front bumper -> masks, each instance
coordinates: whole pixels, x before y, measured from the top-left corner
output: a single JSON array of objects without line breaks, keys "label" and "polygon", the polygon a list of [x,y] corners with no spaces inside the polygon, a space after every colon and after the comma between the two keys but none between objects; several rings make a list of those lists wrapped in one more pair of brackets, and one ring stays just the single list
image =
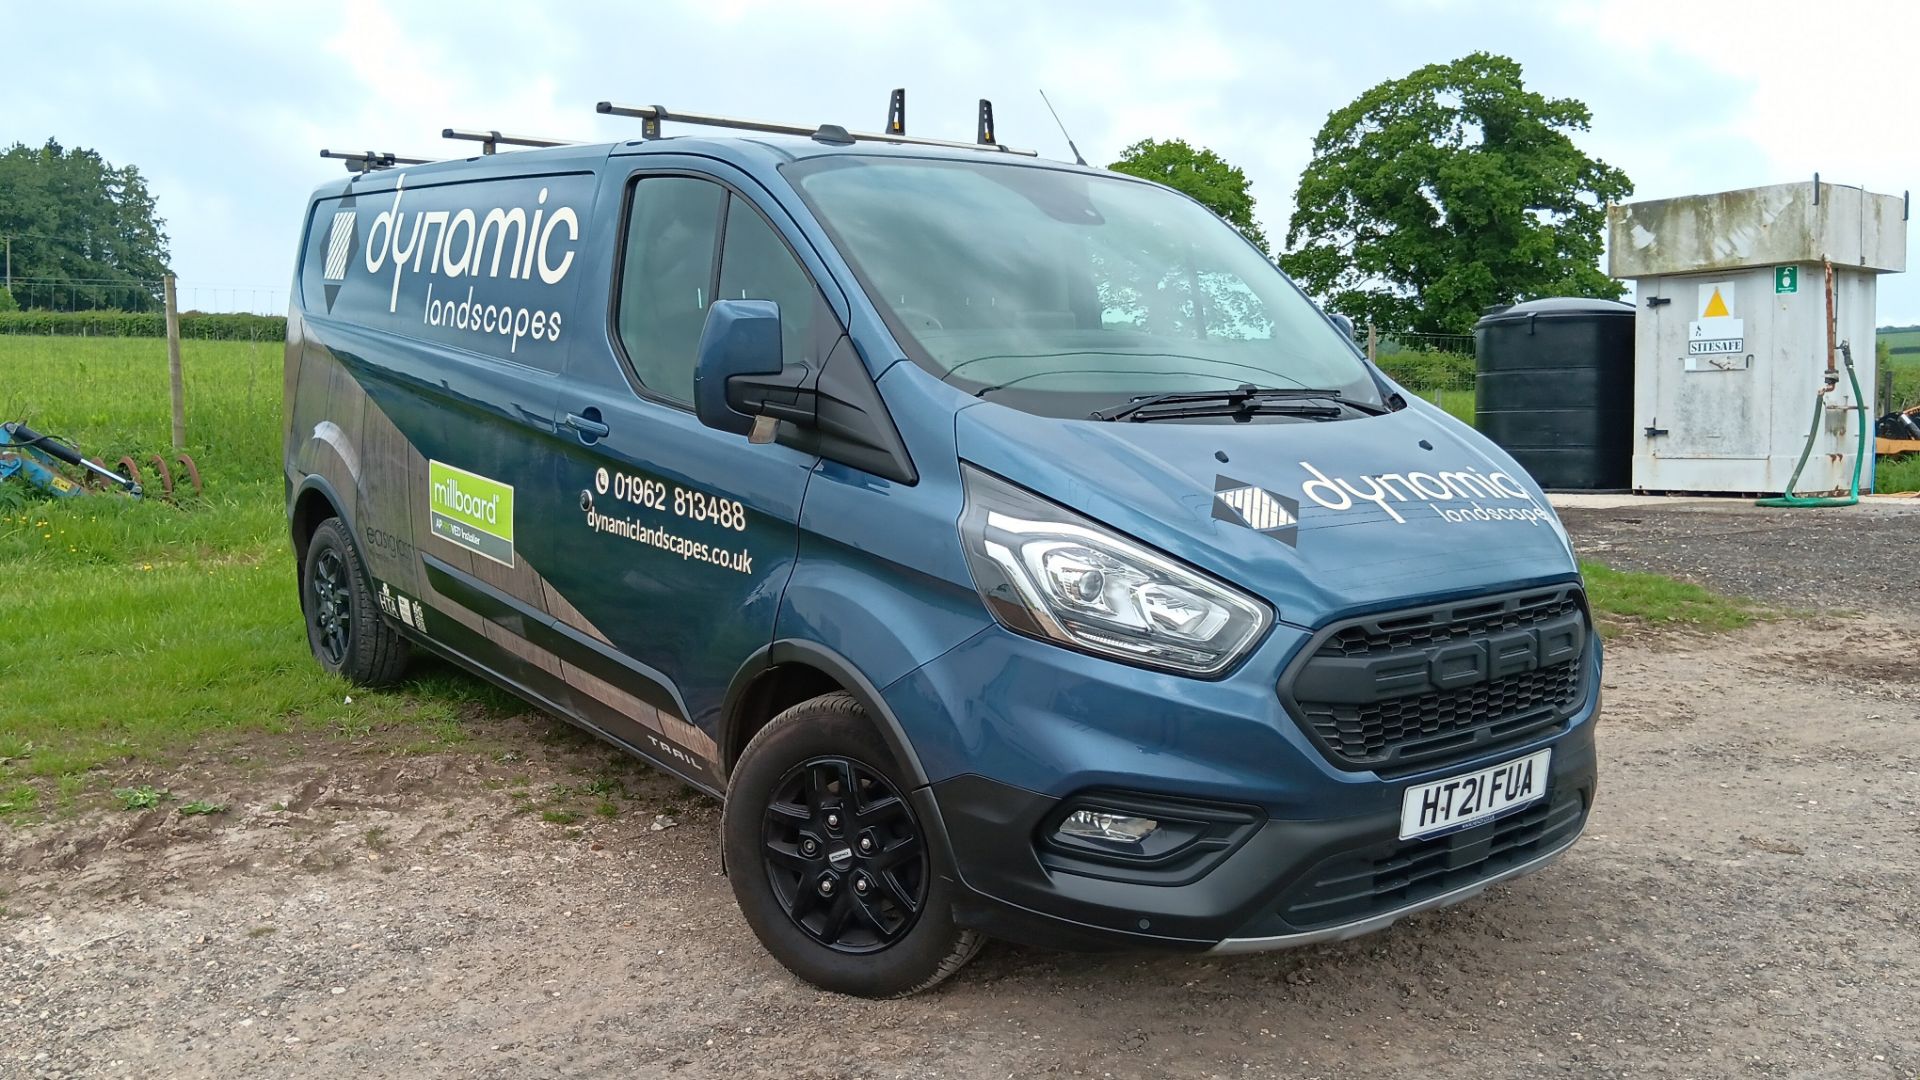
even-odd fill
[{"label": "front bumper", "polygon": [[[929,788],[945,828],[959,885],[956,919],[994,936],[1046,946],[1090,950],[1142,948],[1237,952],[1290,947],[1343,939],[1379,930],[1407,915],[1457,903],[1493,885],[1539,869],[1563,853],[1585,827],[1597,783],[1591,724],[1584,724],[1556,741],[1546,797],[1514,813],[1441,838],[1400,842],[1396,783],[1394,808],[1329,820],[1266,820],[1200,878],[1175,884],[1064,872],[1045,865],[1035,845],[1042,828],[1057,816],[1062,800],[973,775],[956,777]],[[1510,751],[1515,758],[1537,748]]]},{"label": "front bumper", "polygon": [[1382,930],[1408,916],[1449,906],[1472,898],[1492,886],[1527,874],[1544,867],[1559,858],[1577,838],[1577,832],[1557,847],[1518,865],[1426,899],[1412,902],[1371,917],[1320,929],[1261,937],[1236,937],[1220,941],[1211,951],[1223,953],[1246,953],[1277,950],[1346,940]]}]

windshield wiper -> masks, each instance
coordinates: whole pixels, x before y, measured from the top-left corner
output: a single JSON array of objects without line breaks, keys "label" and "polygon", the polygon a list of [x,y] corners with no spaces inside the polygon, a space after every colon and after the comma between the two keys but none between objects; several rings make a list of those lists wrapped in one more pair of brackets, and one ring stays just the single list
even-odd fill
[{"label": "windshield wiper", "polygon": [[[1126,404],[1092,412],[1088,418],[1101,421],[1167,419],[1206,415],[1230,415],[1242,412],[1270,411],[1307,416],[1339,416],[1339,409],[1332,407],[1301,407],[1282,409],[1271,407],[1283,401],[1302,399],[1325,400],[1375,416],[1386,411],[1370,404],[1346,399],[1338,390],[1305,387],[1283,388],[1263,388],[1244,384],[1232,390],[1164,393],[1133,398]],[[1179,409],[1160,411],[1158,407],[1192,404],[1217,405],[1219,409],[1197,410]]]}]

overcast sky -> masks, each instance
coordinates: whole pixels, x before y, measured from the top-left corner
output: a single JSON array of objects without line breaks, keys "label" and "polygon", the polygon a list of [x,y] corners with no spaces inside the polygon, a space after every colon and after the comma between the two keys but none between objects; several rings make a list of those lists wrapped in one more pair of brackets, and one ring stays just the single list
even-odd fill
[{"label": "overcast sky", "polygon": [[[1139,137],[1181,137],[1212,148],[1248,172],[1268,236],[1280,240],[1312,137],[1329,112],[1377,82],[1484,48],[1518,58],[1534,90],[1587,101],[1595,117],[1580,145],[1631,176],[1639,199],[1822,178],[1891,193],[1920,186],[1920,78],[1913,67],[1920,3],[1623,0],[1509,4],[1440,0],[1365,2],[999,2],[744,0],[610,3],[348,0],[328,4],[92,2],[82,7],[3,0],[8,75],[0,95],[0,143],[56,138],[140,167],[153,184],[189,306],[284,307],[304,197],[342,167],[316,157],[321,146],[435,156],[461,152],[437,136],[446,125],[585,139],[636,137],[638,122],[595,116],[592,104],[607,99],[794,122],[879,128],[890,87],[907,86],[912,133],[970,139],[975,99],[992,98],[1002,141],[1071,159],[1034,89],[1046,88],[1088,160],[1103,165]],[[1880,323],[1920,323],[1920,272],[1882,278]]]}]

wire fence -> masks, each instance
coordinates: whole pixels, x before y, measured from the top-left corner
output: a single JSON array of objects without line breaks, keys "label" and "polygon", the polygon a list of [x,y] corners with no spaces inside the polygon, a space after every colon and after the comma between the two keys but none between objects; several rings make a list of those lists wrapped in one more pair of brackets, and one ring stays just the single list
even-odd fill
[{"label": "wire fence", "polygon": [[1447,334],[1381,330],[1366,323],[1355,327],[1355,341],[1375,358],[1405,353],[1447,353],[1471,357],[1474,352],[1474,338],[1472,334]]},{"label": "wire fence", "polygon": [[1355,327],[1355,342],[1396,382],[1447,408],[1458,408],[1471,415],[1475,378],[1474,339],[1471,334],[1439,334],[1404,331],[1383,331],[1370,324]]},{"label": "wire fence", "polygon": [[[13,303],[0,299],[0,336],[161,338],[167,335],[164,282],[93,279],[58,279],[14,277],[6,295]],[[286,323],[284,305],[286,291],[267,288],[175,282],[180,338],[267,342],[284,340]]]},{"label": "wire fence", "polygon": [[[1,283],[12,297],[14,306],[22,310],[60,311],[155,312],[163,310],[163,281],[131,281],[116,279],[14,277]],[[236,313],[263,315],[284,315],[287,309],[288,290],[282,288],[176,281],[176,298],[181,312]]]}]

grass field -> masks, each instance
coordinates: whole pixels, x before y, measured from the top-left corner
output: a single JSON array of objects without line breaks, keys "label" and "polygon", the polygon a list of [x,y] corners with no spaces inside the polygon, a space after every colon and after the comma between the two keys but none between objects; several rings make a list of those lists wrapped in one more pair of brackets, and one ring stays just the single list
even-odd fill
[{"label": "grass field", "polygon": [[[190,341],[184,345],[189,443],[208,483],[205,496],[178,505],[105,496],[54,502],[17,484],[0,485],[0,817],[50,813],[112,788],[120,767],[259,732],[321,731],[399,751],[441,747],[465,740],[464,718],[521,711],[520,705],[476,680],[437,666],[392,692],[361,692],[323,674],[309,656],[298,607],[280,480],[281,350],[277,345]],[[158,340],[0,336],[0,416],[71,438],[90,456],[109,459],[164,450],[169,444],[165,350]],[[1687,624],[1716,629],[1740,625],[1753,616],[1747,607],[1669,579],[1587,566],[1595,610],[1614,622]],[[1471,393],[1445,394],[1444,406],[1471,419]]]},{"label": "grass field", "polygon": [[1470,427],[1474,425],[1474,415],[1476,396],[1473,390],[1437,390],[1420,392],[1423,398],[1438,405],[1451,415],[1459,419]]},{"label": "grass field", "polygon": [[[279,476],[281,349],[275,344],[185,342],[189,445],[207,481],[205,496],[176,505],[108,496],[48,501],[16,482],[0,486],[0,813],[22,811],[108,783],[89,771],[121,760],[144,758],[231,733],[320,727],[357,737],[388,728],[425,747],[462,740],[460,719],[475,709],[510,707],[503,694],[443,669],[396,692],[351,692],[310,660],[299,614]],[[88,455],[108,460],[169,447],[165,348],[160,340],[0,336],[0,418],[23,418],[39,430],[71,437]]]}]

